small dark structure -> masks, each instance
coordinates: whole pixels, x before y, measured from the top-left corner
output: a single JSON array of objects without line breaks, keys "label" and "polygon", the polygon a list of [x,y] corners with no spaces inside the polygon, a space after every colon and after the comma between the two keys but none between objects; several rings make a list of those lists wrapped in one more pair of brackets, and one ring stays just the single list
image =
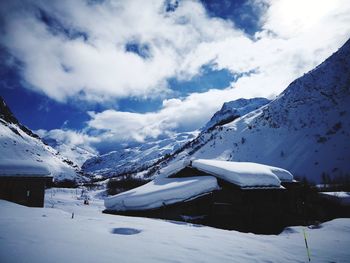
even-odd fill
[{"label": "small dark structure", "polygon": [[49,172],[44,168],[40,167],[40,169],[31,167],[27,165],[22,165],[18,164],[17,166],[0,165],[0,199],[6,200],[30,207],[43,207],[44,205],[45,187],[51,183],[53,179]]}]

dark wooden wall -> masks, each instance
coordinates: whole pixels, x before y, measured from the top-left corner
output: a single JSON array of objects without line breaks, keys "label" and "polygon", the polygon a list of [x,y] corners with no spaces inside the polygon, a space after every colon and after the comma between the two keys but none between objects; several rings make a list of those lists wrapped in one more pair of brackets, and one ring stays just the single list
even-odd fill
[{"label": "dark wooden wall", "polygon": [[15,177],[5,176],[0,178],[0,199],[4,199],[13,202],[23,205],[31,207],[43,207],[44,203],[45,187],[47,182],[53,179],[49,177]]}]

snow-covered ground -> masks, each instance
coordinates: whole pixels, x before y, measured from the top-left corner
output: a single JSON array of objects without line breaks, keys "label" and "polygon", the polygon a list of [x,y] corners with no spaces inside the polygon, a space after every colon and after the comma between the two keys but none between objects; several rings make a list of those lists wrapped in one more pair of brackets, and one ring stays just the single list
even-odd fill
[{"label": "snow-covered ground", "polygon": [[[45,208],[30,208],[0,200],[0,258],[2,263],[13,262],[141,262],[308,262],[303,235],[303,227],[289,227],[281,235],[257,235],[224,230],[182,223],[151,219],[110,215],[100,213],[103,208],[102,191],[89,192],[90,205],[84,205],[81,196],[81,190],[69,189],[51,189],[46,192],[46,199]],[[350,262],[350,219],[337,219],[323,224],[318,228],[306,228],[311,257],[311,262]]]}]

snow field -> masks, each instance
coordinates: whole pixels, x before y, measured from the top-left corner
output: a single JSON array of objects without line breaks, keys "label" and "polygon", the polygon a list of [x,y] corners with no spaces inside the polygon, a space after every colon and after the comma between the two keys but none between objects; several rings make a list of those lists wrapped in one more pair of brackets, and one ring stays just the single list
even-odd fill
[{"label": "snow field", "polygon": [[[103,206],[103,200],[93,198],[101,192],[90,192],[92,206],[82,206],[82,200],[78,200],[71,190],[59,191],[52,197],[58,204],[53,208],[29,208],[4,201],[0,201],[0,256],[2,263],[16,262],[167,262],[307,262],[307,256],[302,231],[303,227],[295,227],[287,228],[281,235],[258,235],[229,231],[177,222],[102,214],[99,210],[99,206]],[[350,252],[348,248],[350,244],[350,219],[337,219],[323,224],[318,228],[306,229],[312,262],[349,262]],[[71,210],[75,211],[75,217],[71,218]],[[46,198],[52,195],[48,190]]]}]

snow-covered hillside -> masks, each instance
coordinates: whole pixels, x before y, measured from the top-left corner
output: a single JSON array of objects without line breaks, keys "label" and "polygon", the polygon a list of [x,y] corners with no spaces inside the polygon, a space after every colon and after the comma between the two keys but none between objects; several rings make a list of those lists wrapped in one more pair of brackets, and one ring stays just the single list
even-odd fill
[{"label": "snow-covered hillside", "polygon": [[222,107],[219,111],[215,113],[208,123],[206,124],[202,130],[205,131],[214,127],[223,125],[232,121],[244,115],[265,105],[271,101],[265,98],[261,98],[245,99],[242,98],[240,99],[224,103]]},{"label": "snow-covered hillside", "polygon": [[191,156],[198,158],[256,162],[281,167],[291,171],[295,176],[304,177],[319,183],[324,173],[331,176],[350,175],[350,46],[349,40],[341,49],[313,70],[291,83],[285,91],[277,98],[265,106],[242,117],[224,126],[216,128],[208,132],[204,132],[178,155],[175,159],[187,158]]},{"label": "snow-covered hillside", "polygon": [[61,141],[56,138],[54,138],[48,133],[43,136],[39,133],[44,143],[50,146],[56,150],[62,155],[66,157],[70,160],[72,161],[80,167],[83,165],[86,160],[93,158],[97,156],[95,152],[89,149],[87,149],[83,146],[71,144],[69,144],[65,141]]},{"label": "snow-covered hillside", "polygon": [[44,144],[37,135],[36,135],[27,128],[19,123],[5,103],[3,99],[0,96],[0,164],[7,165],[10,163],[16,166],[16,161],[25,162],[27,165],[32,164],[35,166],[39,165],[46,167],[54,178],[55,181],[70,180],[80,181],[84,179],[81,175],[78,174],[79,169],[72,161],[62,156],[50,146]]},{"label": "snow-covered hillside", "polygon": [[138,172],[148,168],[165,156],[169,155],[197,136],[199,132],[195,131],[193,132],[179,133],[162,140],[158,140],[148,141],[138,145],[115,151],[96,157],[90,159],[85,162],[82,168],[84,172],[102,176],[109,177]]}]

